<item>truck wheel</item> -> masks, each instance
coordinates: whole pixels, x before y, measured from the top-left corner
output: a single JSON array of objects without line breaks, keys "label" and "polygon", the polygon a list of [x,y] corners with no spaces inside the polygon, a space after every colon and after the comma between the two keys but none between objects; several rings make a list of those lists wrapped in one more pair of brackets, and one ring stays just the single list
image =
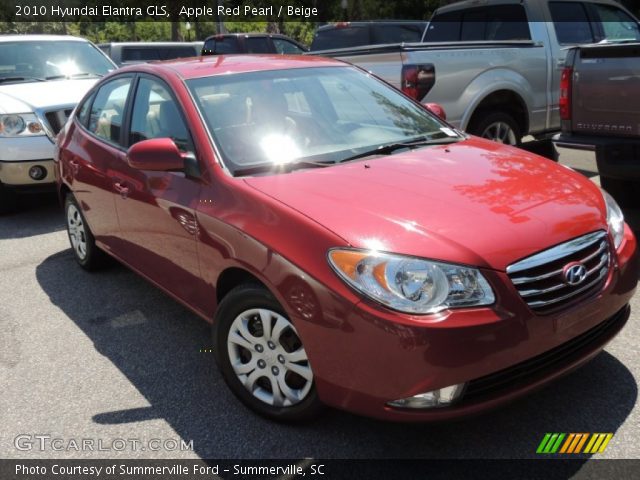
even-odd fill
[{"label": "truck wheel", "polygon": [[95,270],[103,266],[107,263],[107,255],[96,246],[94,237],[75,198],[69,193],[65,199],[65,214],[67,226],[67,232],[74,256],[79,265],[87,271]]},{"label": "truck wheel", "polygon": [[0,184],[0,214],[5,214],[10,213],[16,210],[17,206],[17,195],[11,190],[7,188]]},{"label": "truck wheel", "polygon": [[474,135],[501,143],[515,146],[521,143],[522,134],[518,124],[511,115],[503,112],[496,112],[485,114],[479,113],[474,114],[474,118],[468,128],[468,132]]},{"label": "truck wheel", "polygon": [[637,192],[637,182],[606,177],[600,177],[600,183],[603,189],[607,191],[616,201],[621,207],[633,207],[638,206],[639,202]]},{"label": "truck wheel", "polygon": [[213,326],[213,342],[215,357],[225,381],[234,394],[247,406],[259,414],[277,421],[297,421],[309,419],[317,415],[323,407],[317,395],[313,374],[306,352],[295,328],[276,299],[263,286],[250,284],[237,287],[230,291],[220,303]]}]

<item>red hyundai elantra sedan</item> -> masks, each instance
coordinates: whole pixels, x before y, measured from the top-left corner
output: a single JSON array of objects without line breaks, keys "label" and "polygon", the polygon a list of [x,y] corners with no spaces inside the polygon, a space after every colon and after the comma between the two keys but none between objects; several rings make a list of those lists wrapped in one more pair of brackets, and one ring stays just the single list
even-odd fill
[{"label": "red hyundai elantra sedan", "polygon": [[629,317],[629,302],[637,284],[636,241],[613,198],[578,173],[524,151],[463,134],[399,92],[365,72],[341,62],[321,58],[274,56],[219,56],[122,68],[101,80],[81,102],[58,138],[57,173],[72,249],[79,264],[88,270],[98,267],[108,254],[130,267],[212,324],[216,360],[230,389],[251,409],[277,420],[307,419],[326,405],[380,418],[409,421],[453,418],[496,406],[534,389],[591,359],[619,332]]}]

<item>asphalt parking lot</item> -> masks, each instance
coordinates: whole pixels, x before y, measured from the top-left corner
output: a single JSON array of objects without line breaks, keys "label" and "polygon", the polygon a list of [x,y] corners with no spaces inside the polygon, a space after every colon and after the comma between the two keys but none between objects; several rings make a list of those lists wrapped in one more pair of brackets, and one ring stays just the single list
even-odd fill
[{"label": "asphalt parking lot", "polygon": [[[638,406],[640,296],[634,296],[632,316],[623,332],[591,364],[541,391],[497,411],[451,423],[410,425],[386,423],[330,410],[319,420],[305,425],[280,425],[261,419],[244,408],[227,389],[214,364],[212,353],[202,352],[210,347],[209,326],[151,285],[119,264],[93,275],[83,271],[74,262],[55,197],[32,197],[22,211],[0,219],[0,458],[504,458],[532,458],[544,432],[612,432],[616,434],[601,458],[640,458],[640,410]],[[108,446],[115,439],[167,439],[193,441],[193,451],[133,449],[80,452],[64,448],[60,451],[16,448],[14,441],[18,435],[46,435],[52,438],[101,440]],[[597,181],[593,156],[584,152],[562,151],[560,161]],[[626,213],[636,232],[640,230],[640,216],[634,211]]]}]

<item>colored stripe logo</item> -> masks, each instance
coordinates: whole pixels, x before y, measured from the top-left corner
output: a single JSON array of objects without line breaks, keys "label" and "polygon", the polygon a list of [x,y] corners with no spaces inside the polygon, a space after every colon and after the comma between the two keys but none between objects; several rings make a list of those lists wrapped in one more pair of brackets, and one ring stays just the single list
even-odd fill
[{"label": "colored stripe logo", "polygon": [[603,453],[613,436],[613,433],[546,433],[543,438],[538,447],[535,453],[542,454],[590,454]]}]

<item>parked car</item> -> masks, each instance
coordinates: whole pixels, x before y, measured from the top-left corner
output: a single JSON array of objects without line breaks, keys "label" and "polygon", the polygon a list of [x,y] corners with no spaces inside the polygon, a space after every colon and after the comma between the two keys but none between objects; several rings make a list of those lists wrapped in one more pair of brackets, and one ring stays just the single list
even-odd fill
[{"label": "parked car", "polygon": [[218,34],[206,38],[201,53],[204,56],[208,55],[231,54],[249,53],[258,54],[302,54],[308,50],[305,46],[284,35],[278,34],[252,33],[233,33],[231,34]]},{"label": "parked car", "polygon": [[92,44],[84,39],[67,36],[29,35],[1,35],[0,40],[0,212],[11,211],[18,203],[17,193],[54,189],[55,182],[53,170],[53,142],[56,135],[77,103],[98,78],[115,69],[115,65]]},{"label": "parked car", "polygon": [[310,47],[311,51],[354,47],[366,45],[391,44],[405,42],[413,43],[421,41],[428,23],[419,21],[382,21],[341,22],[320,26],[316,31]]},{"label": "parked car", "polygon": [[470,0],[449,5],[436,10],[424,35],[422,44],[369,46],[319,51],[314,54],[339,58],[372,72],[417,100],[442,104],[452,124],[472,134],[503,143],[518,144],[523,136],[529,134],[541,139],[547,138],[560,129],[558,106],[559,82],[567,47],[604,40],[614,30],[624,25],[638,25],[638,21],[617,2],[610,0],[489,0],[482,3]]},{"label": "parked car", "polygon": [[153,61],[168,60],[179,58],[185,58],[198,56],[202,47],[202,42],[114,42],[99,44],[98,47],[114,61],[118,66],[122,66]]},{"label": "parked car", "polygon": [[464,135],[394,88],[346,63],[314,57],[223,56],[127,67],[106,77],[83,99],[58,138],[57,170],[72,251],[78,263],[87,270],[98,267],[107,253],[131,267],[212,324],[215,355],[226,383],[244,404],[273,419],[294,420],[313,416],[324,404],[379,418],[410,421],[444,419],[477,412],[520,396],[593,358],[625,324],[638,278],[635,238],[613,199],[580,174],[519,149]]},{"label": "parked car", "polygon": [[584,46],[572,49],[568,54],[560,85],[560,113],[562,120],[562,131],[555,139],[557,145],[567,148],[590,150],[595,152],[601,185],[609,191],[623,205],[637,205],[639,201],[638,190],[640,183],[640,75],[640,31],[635,23],[606,24],[612,31],[613,43]]}]

